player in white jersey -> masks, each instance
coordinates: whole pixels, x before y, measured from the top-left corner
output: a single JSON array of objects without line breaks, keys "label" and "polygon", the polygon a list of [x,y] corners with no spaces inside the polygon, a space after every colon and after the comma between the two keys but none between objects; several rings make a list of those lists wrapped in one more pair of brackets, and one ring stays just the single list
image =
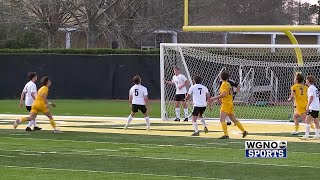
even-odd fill
[{"label": "player in white jersey", "polygon": [[315,124],[315,134],[314,138],[317,139],[319,139],[319,119],[318,121],[320,106],[318,90],[314,85],[315,79],[313,76],[308,76],[306,79],[306,84],[309,86],[308,91],[308,102],[306,110],[307,110],[307,116],[305,122],[306,123],[305,134],[301,139],[305,140],[309,139],[310,127],[311,120],[313,119]]},{"label": "player in white jersey", "polygon": [[138,111],[139,110],[144,114],[146,123],[146,128],[149,132],[150,128],[150,122],[147,107],[146,107],[148,103],[148,93],[147,88],[141,85],[141,79],[139,76],[135,76],[133,79],[133,83],[135,84],[129,91],[129,101],[132,109],[131,113],[128,118],[127,122],[124,128],[125,129],[127,129],[130,123],[135,115]]},{"label": "player in white jersey", "polygon": [[182,103],[182,105],[184,109],[184,117],[185,117],[184,121],[188,121],[188,108],[185,99],[187,92],[187,88],[185,87],[189,84],[189,80],[182,74],[180,74],[180,70],[178,67],[174,67],[173,72],[174,70],[174,76],[173,76],[171,81],[167,81],[165,80],[166,83],[173,85],[175,85],[176,89],[176,92],[174,100],[175,100],[175,109],[176,117],[175,121],[180,121],[180,107]]},{"label": "player in white jersey", "polygon": [[[23,89],[21,94],[19,106],[20,106],[21,109],[23,106],[23,101],[25,98],[25,106],[27,110],[28,111],[30,112],[31,111],[31,107],[35,99],[37,92],[37,88],[35,83],[37,80],[37,75],[35,72],[31,72],[27,74],[30,81],[25,85]],[[26,131],[32,131],[31,127],[34,126],[34,131],[43,129],[41,128],[39,128],[36,123],[36,122],[35,118],[34,120],[30,120],[30,121],[27,126]]]},{"label": "player in white jersey", "polygon": [[210,110],[211,112],[211,102],[209,101],[210,99],[210,94],[207,87],[201,84],[202,80],[202,78],[198,76],[195,76],[193,79],[195,84],[192,86],[190,88],[187,95],[186,100],[187,102],[191,97],[192,95],[193,99],[193,106],[192,119],[194,130],[195,132],[191,135],[193,136],[197,136],[201,135],[199,133],[197,122],[198,117],[201,121],[204,128],[205,133],[208,133],[208,129],[206,125],[205,119],[203,118],[203,114],[205,111],[208,104]]}]

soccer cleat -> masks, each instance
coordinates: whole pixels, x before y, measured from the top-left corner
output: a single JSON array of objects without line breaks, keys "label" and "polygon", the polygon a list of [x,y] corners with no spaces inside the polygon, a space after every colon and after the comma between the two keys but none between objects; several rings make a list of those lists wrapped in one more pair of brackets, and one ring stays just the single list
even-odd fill
[{"label": "soccer cleat", "polygon": [[195,132],[190,136],[199,136],[201,134],[199,132]]},{"label": "soccer cleat", "polygon": [[150,127],[147,127],[146,130],[149,131],[150,131]]},{"label": "soccer cleat", "polygon": [[230,126],[232,123],[231,122],[227,122],[227,126]]},{"label": "soccer cleat", "polygon": [[30,132],[28,131],[32,131],[33,130],[29,127],[27,127],[26,130],[26,131]]},{"label": "soccer cleat", "polygon": [[206,127],[204,127],[204,132],[207,133],[208,133],[208,128]]},{"label": "soccer cleat", "polygon": [[123,130],[124,128],[124,130],[128,129],[128,126],[124,126]]},{"label": "soccer cleat", "polygon": [[225,135],[222,136],[217,139],[229,139],[229,136]]},{"label": "soccer cleat", "polygon": [[309,140],[309,137],[305,136],[300,137],[301,140]]},{"label": "soccer cleat", "polygon": [[19,119],[18,119],[14,121],[14,126],[13,124],[15,130],[18,126],[20,121]]},{"label": "soccer cleat", "polygon": [[248,134],[248,132],[246,130],[244,133],[243,131],[243,135],[242,138],[245,138]]},{"label": "soccer cleat", "polygon": [[38,127],[34,127],[33,131],[34,130],[35,131],[42,130],[42,128]]},{"label": "soccer cleat", "polygon": [[298,135],[300,133],[296,131],[294,132],[292,132],[291,135]]},{"label": "soccer cleat", "polygon": [[173,121],[181,121],[179,120],[181,119],[177,118]]},{"label": "soccer cleat", "polygon": [[57,134],[62,133],[60,130],[61,129],[55,129],[53,132]]},{"label": "soccer cleat", "polygon": [[188,118],[186,118],[185,117],[184,122],[187,122],[188,120]]}]

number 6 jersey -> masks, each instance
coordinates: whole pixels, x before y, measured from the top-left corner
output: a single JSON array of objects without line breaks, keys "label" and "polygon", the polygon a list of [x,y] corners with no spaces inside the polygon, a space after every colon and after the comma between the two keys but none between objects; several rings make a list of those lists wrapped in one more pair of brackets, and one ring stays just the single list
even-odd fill
[{"label": "number 6 jersey", "polygon": [[139,105],[145,105],[145,99],[144,97],[148,95],[148,93],[147,88],[141,85],[141,84],[137,84],[133,86],[129,91],[129,96],[131,95],[133,97],[132,102],[132,104]]}]

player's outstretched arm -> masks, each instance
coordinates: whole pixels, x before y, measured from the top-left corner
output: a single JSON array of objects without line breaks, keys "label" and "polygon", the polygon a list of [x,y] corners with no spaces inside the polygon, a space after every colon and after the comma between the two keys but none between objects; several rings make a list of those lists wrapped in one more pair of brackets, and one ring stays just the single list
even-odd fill
[{"label": "player's outstretched arm", "polygon": [[164,82],[168,84],[173,85],[175,83],[173,81],[169,81],[164,79]]},{"label": "player's outstretched arm", "polygon": [[294,97],[294,92],[292,90],[291,93],[288,99],[288,101],[291,101]]},{"label": "player's outstretched arm", "polygon": [[220,95],[210,98],[211,101],[214,101],[224,97],[227,95],[227,92],[222,92]]},{"label": "player's outstretched arm", "polygon": [[20,98],[20,100],[19,105],[21,109],[23,105],[23,101],[25,97],[26,92],[22,91]]}]

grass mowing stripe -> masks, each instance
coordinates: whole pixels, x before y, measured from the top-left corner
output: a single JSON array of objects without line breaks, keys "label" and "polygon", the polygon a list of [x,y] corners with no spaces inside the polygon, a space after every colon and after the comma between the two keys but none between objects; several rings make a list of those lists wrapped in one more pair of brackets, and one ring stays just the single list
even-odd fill
[{"label": "grass mowing stripe", "polygon": [[231,179],[210,178],[201,177],[183,176],[179,176],[163,175],[153,174],[135,173],[118,172],[102,171],[85,170],[67,169],[50,168],[46,167],[28,167],[16,166],[12,166],[0,165],[0,167],[9,168],[14,168],[31,169],[36,169],[47,170],[60,171],[64,171],[81,172],[98,173],[115,174],[119,174],[134,175],[151,176],[162,177],[179,178],[184,178],[199,179],[224,180],[233,180]]},{"label": "grass mowing stripe", "polygon": [[[179,161],[192,162],[211,163],[230,164],[250,165],[267,166],[283,167],[298,168],[305,168],[320,169],[320,167],[316,166],[297,166],[293,165],[283,164],[255,163],[249,163],[234,161],[225,161],[205,160],[199,160],[187,159],[169,158],[155,157],[137,156],[133,156],[115,155],[95,154],[83,154],[80,152],[72,153],[74,152],[70,153],[55,152],[55,154],[64,155],[72,155],[91,156],[101,156],[110,157],[129,158],[143,159],[160,160]],[[7,151],[22,152],[26,152],[30,153],[30,152],[42,154],[46,154],[46,152],[41,151],[21,150],[15,149],[17,150],[12,150],[0,149],[0,151]],[[30,154],[24,154],[20,153],[18,154],[27,155],[32,155]],[[51,152],[48,153],[51,154]]]},{"label": "grass mowing stripe", "polygon": [[198,149],[205,148],[221,149],[228,150],[238,150],[243,151],[243,149],[224,148],[210,146],[200,145],[193,144],[193,146],[187,145],[183,146],[175,145],[160,145],[150,144],[132,143],[124,143],[108,142],[90,141],[84,141],[74,140],[70,140],[52,139],[46,139],[28,138],[23,138],[5,137],[0,137],[0,138],[7,139],[17,139],[15,140],[24,139],[28,139],[36,141],[38,140],[41,141],[53,141],[68,142],[89,143],[106,144],[113,144],[120,145],[118,144],[128,145],[132,145],[149,146],[157,146],[161,148],[162,147],[184,147],[191,148],[189,147],[196,148],[200,148]]}]

